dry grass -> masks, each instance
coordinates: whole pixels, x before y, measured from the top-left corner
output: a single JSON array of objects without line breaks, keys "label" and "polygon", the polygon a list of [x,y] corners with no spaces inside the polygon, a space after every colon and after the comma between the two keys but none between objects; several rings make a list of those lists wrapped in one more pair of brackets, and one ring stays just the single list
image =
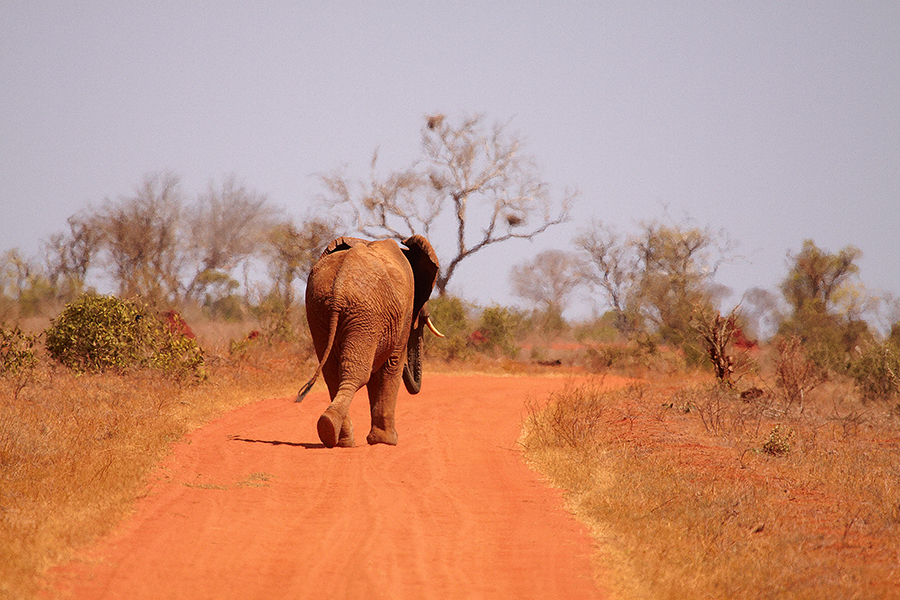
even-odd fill
[{"label": "dry grass", "polygon": [[240,359],[210,358],[210,380],[200,385],[182,385],[158,373],[138,372],[126,375],[76,375],[43,359],[32,381],[14,399],[11,381],[0,379],[0,598],[28,598],[38,594],[43,572],[72,555],[73,551],[109,531],[144,491],[147,472],[166,454],[170,444],[197,426],[230,409],[264,397],[292,394],[311,368],[305,361],[310,355],[293,347],[276,348],[261,346]]},{"label": "dry grass", "polygon": [[896,405],[860,403],[846,384],[825,384],[808,394],[802,413],[794,400],[772,391],[750,399],[696,379],[692,382],[653,382],[610,393],[598,386],[570,389],[541,406],[533,406],[522,441],[530,461],[556,485],[565,489],[572,511],[590,527],[600,546],[598,562],[620,598],[896,598],[900,596],[900,419]]}]

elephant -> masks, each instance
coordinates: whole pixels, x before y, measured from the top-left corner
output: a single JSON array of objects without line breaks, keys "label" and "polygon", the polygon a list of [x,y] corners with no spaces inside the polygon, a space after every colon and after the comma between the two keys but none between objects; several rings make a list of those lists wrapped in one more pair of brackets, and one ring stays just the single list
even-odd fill
[{"label": "elephant", "polygon": [[332,402],[318,420],[317,429],[320,440],[326,447],[352,447],[354,443],[352,423],[348,415],[353,396],[363,385],[367,387],[371,416],[371,429],[367,437],[368,444],[397,444],[398,436],[395,427],[395,408],[401,378],[410,394],[417,394],[421,388],[423,335],[426,326],[436,335],[444,337],[431,322],[426,303],[432,292],[439,269],[438,259],[430,243],[419,234],[402,241],[403,249],[393,240],[370,241],[349,237],[336,238],[326,248],[309,274],[305,298],[308,323],[319,362],[312,378],[299,390],[296,401],[300,402],[323,373]]}]

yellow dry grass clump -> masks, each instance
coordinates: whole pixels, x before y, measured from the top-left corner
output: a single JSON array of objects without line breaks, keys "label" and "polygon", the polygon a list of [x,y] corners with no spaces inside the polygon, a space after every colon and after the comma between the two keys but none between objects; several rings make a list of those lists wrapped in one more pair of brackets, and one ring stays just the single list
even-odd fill
[{"label": "yellow dry grass clump", "polygon": [[310,355],[293,348],[266,348],[238,359],[215,357],[208,361],[210,378],[198,384],[181,383],[156,371],[138,371],[125,374],[77,374],[43,359],[28,384],[16,394],[15,381],[0,379],[0,598],[25,598],[37,595],[45,569],[69,557],[75,548],[83,546],[112,529],[144,490],[148,471],[164,457],[170,444],[198,425],[230,409],[260,398],[294,394],[299,381],[310,367],[304,362]]},{"label": "yellow dry grass clump", "polygon": [[571,388],[542,404],[532,404],[522,441],[528,460],[566,493],[570,509],[589,526],[599,546],[598,566],[619,598],[899,598],[900,590],[900,408],[895,404],[862,404],[847,385],[824,386],[809,397],[803,411],[772,390],[741,394],[695,379],[689,382],[660,381],[641,383],[619,391],[606,391],[599,385]]}]

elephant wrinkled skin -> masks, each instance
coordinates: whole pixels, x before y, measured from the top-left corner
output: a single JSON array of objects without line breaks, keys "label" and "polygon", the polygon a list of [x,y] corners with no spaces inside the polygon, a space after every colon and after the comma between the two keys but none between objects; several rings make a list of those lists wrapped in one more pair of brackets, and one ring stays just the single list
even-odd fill
[{"label": "elephant wrinkled skin", "polygon": [[423,330],[426,325],[439,335],[430,322],[425,304],[431,294],[439,268],[434,250],[424,236],[414,235],[403,242],[404,250],[393,240],[368,241],[349,237],[338,238],[330,243],[309,275],[306,294],[307,317],[319,364],[312,378],[298,393],[297,402],[301,401],[322,372],[331,398],[331,404],[318,420],[317,427],[320,439],[326,447],[354,445],[352,424],[348,415],[351,400],[360,387],[367,386],[371,415],[371,430],[367,437],[368,444],[396,444],[395,407],[401,378],[411,394],[418,393],[421,383],[421,354]]}]

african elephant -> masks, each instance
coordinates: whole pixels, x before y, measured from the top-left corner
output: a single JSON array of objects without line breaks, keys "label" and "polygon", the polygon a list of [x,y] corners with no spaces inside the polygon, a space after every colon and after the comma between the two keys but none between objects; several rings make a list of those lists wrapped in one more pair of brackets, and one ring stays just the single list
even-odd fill
[{"label": "african elephant", "polygon": [[343,236],[331,242],[311,271],[307,281],[306,300],[307,318],[319,363],[313,376],[298,393],[297,402],[301,401],[322,372],[331,397],[331,404],[317,421],[318,436],[326,447],[354,445],[352,425],[348,413],[353,395],[363,386],[367,386],[371,415],[371,430],[367,437],[368,444],[384,443],[396,445],[398,437],[395,427],[395,407],[401,378],[412,395],[419,392],[422,374],[421,355],[424,327],[443,337],[432,324],[425,305],[432,291],[439,268],[438,260],[431,245],[424,236],[414,235],[403,242],[404,250],[393,240],[368,241]]}]

